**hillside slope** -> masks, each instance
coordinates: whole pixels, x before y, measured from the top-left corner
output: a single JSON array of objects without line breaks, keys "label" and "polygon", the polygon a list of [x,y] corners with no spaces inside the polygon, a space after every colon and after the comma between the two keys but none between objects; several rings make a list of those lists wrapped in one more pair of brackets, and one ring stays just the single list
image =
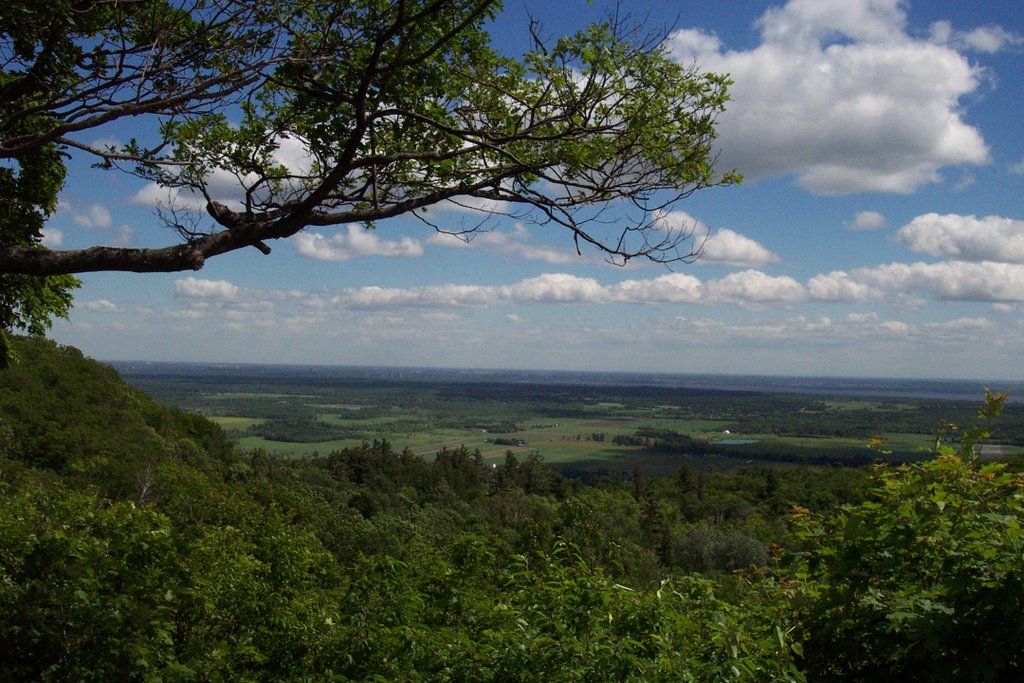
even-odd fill
[{"label": "hillside slope", "polygon": [[13,460],[66,475],[89,471],[128,474],[133,470],[164,458],[190,459],[195,464],[208,458],[223,459],[229,457],[230,447],[221,430],[209,420],[158,404],[123,382],[114,369],[83,356],[79,350],[41,339],[15,338],[14,343],[21,361],[0,373],[0,453]]}]

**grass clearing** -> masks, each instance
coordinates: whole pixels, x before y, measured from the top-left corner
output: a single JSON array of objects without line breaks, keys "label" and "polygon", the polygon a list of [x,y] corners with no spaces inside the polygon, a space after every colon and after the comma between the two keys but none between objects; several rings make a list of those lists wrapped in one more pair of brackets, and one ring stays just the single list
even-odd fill
[{"label": "grass clearing", "polygon": [[850,399],[848,400],[826,400],[824,403],[827,412],[845,412],[860,411],[883,412],[896,412],[916,410],[917,407],[908,403],[890,403],[872,400]]},{"label": "grass clearing", "polygon": [[237,431],[246,430],[253,426],[263,424],[266,420],[262,418],[253,418],[230,416],[209,416],[209,419],[229,431]]},{"label": "grass clearing", "polygon": [[[761,459],[773,462],[863,462],[873,457],[864,434],[886,438],[895,458],[914,459],[933,444],[938,409],[944,418],[962,424],[974,414],[974,406],[959,414],[928,400],[846,395],[811,397],[800,395],[676,391],[658,387],[545,385],[508,383],[396,382],[381,378],[378,383],[309,381],[286,375],[279,377],[261,377],[235,386],[198,377],[189,383],[178,381],[168,388],[180,406],[206,414],[226,430],[242,450],[261,449],[287,458],[323,454],[369,441],[387,439],[397,452],[407,448],[429,460],[442,448],[477,448],[490,462],[499,462],[509,450],[521,458],[535,451],[551,464],[591,463],[598,470],[627,467],[638,461],[662,467],[686,454],[671,454],[668,446],[651,453],[638,444],[657,441],[659,433],[676,433],[706,443],[689,456],[736,462]],[[643,437],[632,446],[614,445],[617,437]],[[998,451],[1021,452],[1020,447]]]}]

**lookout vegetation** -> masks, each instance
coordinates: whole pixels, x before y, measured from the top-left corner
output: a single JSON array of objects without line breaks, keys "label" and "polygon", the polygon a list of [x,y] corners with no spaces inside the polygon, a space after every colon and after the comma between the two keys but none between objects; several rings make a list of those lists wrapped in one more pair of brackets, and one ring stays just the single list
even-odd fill
[{"label": "lookout vegetation", "polygon": [[990,394],[974,428],[941,432],[934,451],[915,464],[864,468],[750,466],[729,472],[680,467],[675,475],[583,480],[563,478],[533,455],[492,465],[467,448],[446,448],[427,458],[379,439],[312,458],[287,460],[235,449],[215,423],[158,404],[121,382],[114,371],[49,342],[15,338],[22,362],[0,371],[0,679],[14,681],[735,681],[1020,681],[1024,638],[1024,485],[1018,464],[980,460],[975,453],[1006,398]]},{"label": "lookout vegetation", "polygon": [[[515,59],[491,48],[488,27],[502,9],[497,0],[354,0],[343,2],[300,0],[7,0],[0,13],[0,325],[37,332],[70,307],[73,274],[94,271],[173,271],[199,269],[211,257],[249,247],[269,255],[271,243],[307,228],[376,223],[400,215],[415,216],[431,229],[468,236],[501,213],[563,228],[577,250],[592,246],[619,264],[637,257],[664,263],[695,258],[701,251],[690,226],[669,224],[665,210],[697,190],[738,181],[736,173],[715,173],[715,119],[727,101],[728,78],[671,62],[659,39],[618,16],[550,41],[539,24],[530,24],[531,45]],[[159,212],[169,243],[152,249],[103,246],[61,251],[44,246],[42,229],[55,210],[71,156],[89,158],[101,169],[120,170],[157,184],[168,195]],[[428,209],[447,203],[478,210],[478,218],[456,225],[434,220]]]}]

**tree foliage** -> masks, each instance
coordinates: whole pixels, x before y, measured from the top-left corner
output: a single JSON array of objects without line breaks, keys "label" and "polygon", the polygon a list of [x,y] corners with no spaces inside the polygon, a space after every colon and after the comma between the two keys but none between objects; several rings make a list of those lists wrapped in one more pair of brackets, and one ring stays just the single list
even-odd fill
[{"label": "tree foliage", "polygon": [[235,454],[214,424],[156,404],[120,382],[111,370],[49,342],[15,339],[23,363],[0,372],[0,678],[7,680],[631,680],[642,681],[891,680],[1018,681],[1024,607],[1024,482],[1011,466],[982,459],[976,451],[1004,397],[989,396],[977,427],[941,432],[937,459],[875,470],[868,486],[862,473],[840,468],[749,468],[730,474],[681,469],[675,477],[568,482],[546,468],[535,452],[492,468],[467,447],[442,449],[432,462],[381,439],[310,460],[278,460],[263,453]]},{"label": "tree foliage", "polygon": [[979,413],[979,425],[962,431],[957,447],[944,442],[940,433],[937,459],[878,471],[869,499],[828,519],[799,513],[800,536],[807,550],[794,571],[804,587],[800,604],[808,672],[816,680],[877,680],[983,681],[1014,680],[1022,670],[1020,643],[1024,640],[1024,570],[1020,560],[1024,549],[1024,477],[1007,470],[1005,463],[980,461],[976,449],[988,435],[987,422],[998,414],[1006,397],[989,393]]},{"label": "tree foliage", "polygon": [[[488,24],[502,8],[498,0],[405,0],[334,3],[303,0],[145,0],[137,2],[11,0],[0,12],[0,46],[4,67],[0,89],[0,157],[24,175],[44,157],[48,179],[36,212],[48,213],[63,178],[62,154],[90,154],[100,166],[122,168],[198,202],[205,214],[190,211],[188,201],[165,206],[164,217],[183,242],[162,248],[132,249],[100,246],[64,252],[42,247],[37,227],[11,216],[0,230],[0,270],[21,275],[47,276],[99,270],[164,271],[200,268],[208,257],[249,246],[268,252],[267,240],[290,237],[305,227],[374,222],[412,213],[440,231],[473,232],[480,224],[455,228],[431,222],[425,209],[447,200],[494,212],[506,212],[565,227],[578,245],[588,242],[621,262],[638,256],[666,262],[696,255],[688,228],[668,225],[662,209],[699,189],[738,180],[734,173],[714,173],[715,118],[726,102],[727,78],[672,63],[658,41],[616,18],[547,43],[536,25],[531,49],[515,60],[489,47]],[[138,135],[128,143],[101,147],[83,141],[106,124],[126,118],[139,123]],[[4,202],[22,209],[29,201],[5,186]],[[233,197],[217,194],[227,178],[237,187]]]}]

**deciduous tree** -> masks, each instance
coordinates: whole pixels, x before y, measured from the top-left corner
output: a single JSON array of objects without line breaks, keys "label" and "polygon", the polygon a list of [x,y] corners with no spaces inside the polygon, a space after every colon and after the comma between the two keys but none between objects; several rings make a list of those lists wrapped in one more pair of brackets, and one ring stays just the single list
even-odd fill
[{"label": "deciduous tree", "polygon": [[[619,263],[639,256],[662,262],[691,259],[701,251],[689,228],[669,225],[664,209],[697,190],[738,180],[736,174],[715,172],[715,122],[727,99],[728,78],[671,62],[656,35],[644,35],[619,16],[550,42],[539,25],[531,25],[532,47],[517,59],[492,49],[487,28],[502,8],[498,0],[7,0],[0,9],[0,274],[3,278],[2,326],[35,329],[68,310],[74,273],[106,270],[148,272],[199,269],[209,257],[251,246],[269,254],[268,241],[293,236],[304,228],[373,223],[401,215],[414,215],[436,230],[467,234],[485,227],[488,213],[516,215],[567,229],[577,249],[589,243]],[[41,229],[54,210],[70,154],[90,155],[99,167],[123,170],[159,184],[171,194],[160,215],[170,231],[167,246],[151,248],[102,246],[62,251],[43,245]],[[434,220],[426,209],[448,201],[484,211],[481,220],[454,227]],[[96,144],[105,126],[130,121],[135,137],[122,144]]]}]

